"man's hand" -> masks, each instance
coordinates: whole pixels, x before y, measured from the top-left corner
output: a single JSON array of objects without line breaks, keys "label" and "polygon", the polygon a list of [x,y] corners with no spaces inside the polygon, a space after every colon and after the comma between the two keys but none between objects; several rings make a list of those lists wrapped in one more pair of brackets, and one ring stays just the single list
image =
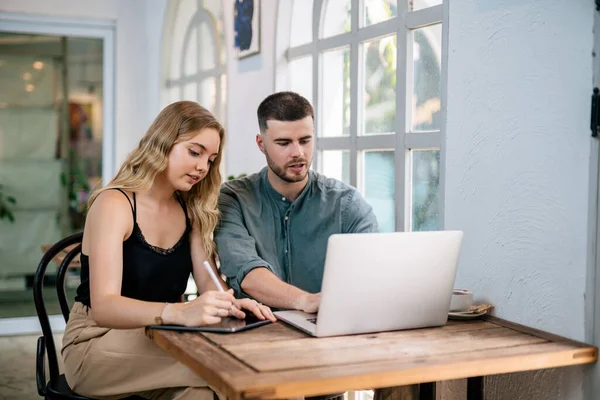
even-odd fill
[{"label": "man's hand", "polygon": [[318,311],[320,303],[321,295],[320,293],[310,294],[312,293],[306,293],[299,296],[296,300],[294,304],[294,308],[301,311],[308,313],[315,313]]},{"label": "man's hand", "polygon": [[236,299],[233,306],[230,311],[231,315],[239,319],[244,319],[246,315],[242,310],[246,310],[252,312],[257,318],[261,320],[268,319],[272,322],[276,322],[276,318],[269,307],[263,305],[252,299],[244,298],[246,299]]},{"label": "man's hand", "polygon": [[300,310],[310,313],[317,313],[320,303],[320,293],[312,294],[290,284],[283,282],[272,272],[266,268],[256,268],[250,271],[245,277],[241,283],[241,288],[244,292],[260,302],[271,307]]}]

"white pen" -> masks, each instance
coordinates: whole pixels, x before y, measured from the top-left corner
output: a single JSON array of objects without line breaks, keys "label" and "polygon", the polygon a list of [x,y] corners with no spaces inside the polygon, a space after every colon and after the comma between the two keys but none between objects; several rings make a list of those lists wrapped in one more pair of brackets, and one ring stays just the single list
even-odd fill
[{"label": "white pen", "polygon": [[209,274],[212,280],[219,291],[224,292],[226,292],[225,291],[216,275],[208,261],[204,261],[203,264],[205,268]]}]

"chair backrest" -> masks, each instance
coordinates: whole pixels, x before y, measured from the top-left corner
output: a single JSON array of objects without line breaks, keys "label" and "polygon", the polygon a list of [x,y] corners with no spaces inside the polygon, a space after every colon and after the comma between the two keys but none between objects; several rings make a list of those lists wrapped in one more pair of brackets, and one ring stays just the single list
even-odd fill
[{"label": "chair backrest", "polygon": [[64,283],[65,275],[69,265],[75,256],[81,252],[81,245],[83,234],[80,232],[63,239],[52,246],[42,257],[35,274],[33,282],[33,293],[36,310],[41,327],[44,339],[48,357],[48,364],[50,375],[50,379],[53,383],[58,380],[59,374],[57,355],[56,349],[48,316],[43,297],[43,288],[44,278],[48,265],[54,258],[58,254],[70,245],[79,244],[66,255],[59,268],[56,281],[57,294],[63,316],[66,322],[68,321],[69,311],[69,307],[65,292]]}]

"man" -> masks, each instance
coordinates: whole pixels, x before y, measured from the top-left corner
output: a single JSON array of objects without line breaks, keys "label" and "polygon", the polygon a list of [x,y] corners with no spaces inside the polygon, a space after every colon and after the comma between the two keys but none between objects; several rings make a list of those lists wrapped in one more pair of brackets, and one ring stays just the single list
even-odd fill
[{"label": "man", "polygon": [[252,297],[260,302],[275,308],[295,309],[312,313],[318,310],[328,236],[337,233],[377,232],[377,221],[372,209],[355,188],[310,170],[315,140],[313,107],[304,97],[292,92],[279,92],[269,96],[259,105],[257,113],[260,132],[256,137],[256,143],[266,158],[267,166],[257,174],[225,183],[222,188],[219,200],[221,220],[215,232],[215,236],[222,272],[238,295]]},{"label": "man", "polygon": [[[215,236],[222,272],[238,296],[249,296],[266,305],[277,308],[296,309],[311,313],[318,311],[328,236],[335,233],[377,232],[377,221],[372,209],[353,187],[310,170],[314,147],[314,110],[310,103],[300,95],[290,92],[279,92],[269,96],[259,105],[257,113],[260,132],[256,137],[256,143],[266,158],[267,166],[257,174],[225,183],[222,187],[219,202],[221,217]],[[405,400],[418,398],[418,386],[377,389],[374,396],[375,400]],[[341,400],[344,394],[331,394],[307,399],[316,400]]]}]

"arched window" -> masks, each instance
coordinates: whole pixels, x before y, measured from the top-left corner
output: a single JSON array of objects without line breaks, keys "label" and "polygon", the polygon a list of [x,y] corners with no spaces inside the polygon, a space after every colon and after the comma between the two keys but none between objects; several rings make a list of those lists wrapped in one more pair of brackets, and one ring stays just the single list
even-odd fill
[{"label": "arched window", "polygon": [[223,44],[223,3],[219,0],[170,0],[168,8],[164,34],[162,63],[163,83],[161,99],[163,106],[178,100],[190,100],[198,102],[212,112],[221,121],[225,121],[226,71],[226,54]]},{"label": "arched window", "polygon": [[317,135],[314,168],[328,176],[339,179],[358,188],[373,207],[382,231],[433,230],[440,228],[440,151],[445,123],[442,105],[443,71],[442,31],[443,9],[442,0],[294,0],[280,3],[277,37],[278,60],[276,85],[278,90],[293,90],[307,97],[315,105]]}]

